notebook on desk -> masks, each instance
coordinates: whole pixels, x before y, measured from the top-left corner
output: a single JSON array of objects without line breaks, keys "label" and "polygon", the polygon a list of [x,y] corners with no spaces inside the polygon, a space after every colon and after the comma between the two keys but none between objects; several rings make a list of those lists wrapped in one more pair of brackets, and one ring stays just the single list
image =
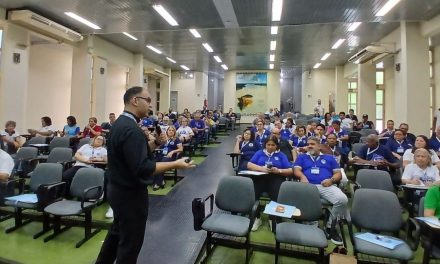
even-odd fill
[{"label": "notebook on desk", "polygon": [[281,217],[289,218],[293,218],[292,217],[296,209],[296,207],[288,205],[282,204],[272,201],[270,201],[265,207],[264,213],[266,214],[273,215]]},{"label": "notebook on desk", "polygon": [[434,226],[438,228],[440,228],[440,222],[438,218],[434,217],[416,217],[416,219],[423,221]]},{"label": "notebook on desk", "polygon": [[402,240],[400,240],[390,237],[371,233],[366,232],[368,233],[361,233],[354,236],[365,241],[393,250],[398,246],[404,243]]},{"label": "notebook on desk", "polygon": [[241,175],[266,175],[269,173],[265,172],[254,171],[248,170],[241,170],[243,171],[239,171],[238,174]]},{"label": "notebook on desk", "polygon": [[5,199],[12,201],[20,202],[25,203],[31,203],[33,204],[38,202],[38,199],[36,194],[21,194],[16,196],[6,197]]}]

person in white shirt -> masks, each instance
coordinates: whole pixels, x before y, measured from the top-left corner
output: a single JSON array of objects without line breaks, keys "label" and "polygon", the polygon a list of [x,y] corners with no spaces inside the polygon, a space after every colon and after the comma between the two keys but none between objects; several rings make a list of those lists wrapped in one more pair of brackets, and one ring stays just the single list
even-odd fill
[{"label": "person in white shirt", "polygon": [[423,148],[420,148],[414,151],[414,163],[409,164],[406,166],[402,176],[402,184],[410,184],[430,186],[431,185],[440,185],[440,178],[439,171],[437,167],[432,165],[431,156],[427,150]]},{"label": "person in white shirt", "polygon": [[22,144],[22,141],[19,139],[21,138],[18,132],[15,130],[16,126],[16,122],[14,121],[7,121],[5,125],[5,129],[0,131],[0,141],[1,139],[6,147],[5,151],[6,150],[9,154],[11,154],[15,153]]},{"label": "person in white shirt", "polygon": [[317,113],[319,113],[320,117],[323,117],[325,112],[325,110],[323,106],[321,104],[321,99],[318,99],[317,104],[314,108],[314,112]]},{"label": "person in white shirt", "polygon": [[14,162],[12,158],[9,154],[4,151],[0,149],[0,182],[3,182],[8,180],[11,176],[12,171],[14,167]]},{"label": "person in white shirt", "polygon": [[36,136],[38,136],[49,137],[54,135],[56,130],[52,126],[52,122],[50,117],[45,116],[41,118],[41,121],[42,127],[38,129],[28,129],[28,131],[31,135]]},{"label": "person in white shirt", "polygon": [[179,139],[182,143],[185,143],[189,142],[194,135],[194,133],[192,129],[188,125],[188,119],[185,117],[183,117],[180,125],[176,132]]},{"label": "person in white shirt", "polygon": [[435,166],[440,167],[440,160],[435,151],[431,150],[432,149],[427,149],[428,144],[428,140],[426,136],[420,135],[416,137],[416,138],[414,146],[412,149],[408,149],[404,152],[403,157],[403,167],[406,168],[406,166],[412,163],[414,163],[414,153],[417,149],[424,148],[430,153],[432,162]]}]

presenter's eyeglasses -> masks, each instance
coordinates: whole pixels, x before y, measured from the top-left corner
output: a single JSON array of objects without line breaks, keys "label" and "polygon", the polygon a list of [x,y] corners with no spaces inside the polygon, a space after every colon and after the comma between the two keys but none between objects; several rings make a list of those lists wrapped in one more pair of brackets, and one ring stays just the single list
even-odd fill
[{"label": "presenter's eyeglasses", "polygon": [[151,103],[151,98],[150,97],[146,98],[147,97],[141,97],[139,96],[134,98],[138,99],[136,98],[144,99],[147,103]]}]

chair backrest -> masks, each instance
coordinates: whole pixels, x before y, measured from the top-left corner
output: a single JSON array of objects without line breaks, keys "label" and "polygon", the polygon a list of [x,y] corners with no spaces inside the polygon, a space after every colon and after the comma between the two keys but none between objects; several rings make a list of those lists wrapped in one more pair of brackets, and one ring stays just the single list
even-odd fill
[{"label": "chair backrest", "polygon": [[84,138],[80,139],[80,140],[78,144],[77,149],[80,149],[83,145],[88,144],[90,144],[92,139],[90,138]]},{"label": "chair backrest", "polygon": [[360,189],[355,192],[352,205],[351,214],[352,222],[357,226],[361,228],[377,231],[394,232],[398,231],[402,225],[403,222],[401,216],[401,208],[397,196],[393,193],[388,191],[373,189]]},{"label": "chair backrest", "polygon": [[249,214],[250,213],[255,202],[255,195],[254,186],[252,180],[248,178],[239,176],[228,176],[221,178],[217,189],[215,199],[215,203],[219,209],[232,212],[239,213]]},{"label": "chair backrest", "polygon": [[377,136],[378,132],[374,129],[362,129],[358,132],[360,132],[362,136],[367,136],[371,134],[376,134]]},{"label": "chair backrest", "polygon": [[38,149],[34,147],[23,147],[19,149],[15,157],[17,161],[18,160],[24,160],[33,159],[37,157],[38,153]]},{"label": "chair backrest", "polygon": [[361,143],[355,143],[353,144],[352,145],[352,150],[354,154],[354,155],[358,155],[361,149],[365,144]]},{"label": "chair backrest", "polygon": [[[104,179],[104,170],[96,168],[80,168],[76,173],[72,181],[70,189],[70,194],[74,197],[81,198],[85,189],[96,186],[101,186],[103,189]],[[90,193],[89,197],[93,197],[93,194],[98,194],[98,190],[93,191],[95,192]],[[97,199],[98,197],[94,197]]]},{"label": "chair backrest", "polygon": [[70,162],[71,160],[72,162],[72,149],[71,149],[67,147],[56,147],[50,152],[48,156],[47,163]]},{"label": "chair backrest", "polygon": [[241,113],[235,113],[236,115],[236,119],[241,119]]},{"label": "chair backrest", "polygon": [[319,191],[315,185],[306,183],[285,181],[281,184],[278,196],[277,202],[283,204],[291,205],[301,210],[301,216],[296,218],[305,221],[314,221],[320,218],[322,213],[322,209]]},{"label": "chair backrest", "polygon": [[386,171],[381,170],[365,169],[360,169],[357,173],[356,180],[359,184],[361,189],[375,189],[384,190],[392,192],[394,192],[394,189],[390,174]]},{"label": "chair backrest", "polygon": [[51,151],[55,148],[59,147],[68,148],[70,145],[70,141],[69,137],[54,137],[51,141],[49,145],[49,151]]},{"label": "chair backrest", "polygon": [[229,120],[225,117],[221,117],[218,119],[220,125],[221,124],[226,124],[228,121]]},{"label": "chair backrest", "polygon": [[28,146],[32,144],[45,144],[47,139],[45,138],[47,137],[42,137],[36,136],[29,139],[29,140],[25,142],[25,145]]},{"label": "chair backrest", "polygon": [[50,184],[57,183],[62,181],[62,174],[63,168],[61,164],[51,163],[41,163],[36,166],[36,167],[31,176],[30,183],[29,183],[31,192],[35,192],[38,188],[39,186],[43,184]]}]

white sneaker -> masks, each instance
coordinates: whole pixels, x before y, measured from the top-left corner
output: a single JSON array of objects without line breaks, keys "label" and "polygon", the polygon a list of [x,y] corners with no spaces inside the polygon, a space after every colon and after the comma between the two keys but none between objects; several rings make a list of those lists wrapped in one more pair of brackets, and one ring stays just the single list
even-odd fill
[{"label": "white sneaker", "polygon": [[259,218],[256,218],[253,224],[251,231],[257,231],[260,226],[261,226],[262,222],[263,221]]},{"label": "white sneaker", "polygon": [[105,218],[113,218],[113,211],[111,207],[109,207],[109,208],[105,215]]},{"label": "white sneaker", "polygon": [[273,231],[273,227],[272,224],[273,223],[271,219],[269,219],[268,224],[269,222],[269,226],[271,233]]}]

